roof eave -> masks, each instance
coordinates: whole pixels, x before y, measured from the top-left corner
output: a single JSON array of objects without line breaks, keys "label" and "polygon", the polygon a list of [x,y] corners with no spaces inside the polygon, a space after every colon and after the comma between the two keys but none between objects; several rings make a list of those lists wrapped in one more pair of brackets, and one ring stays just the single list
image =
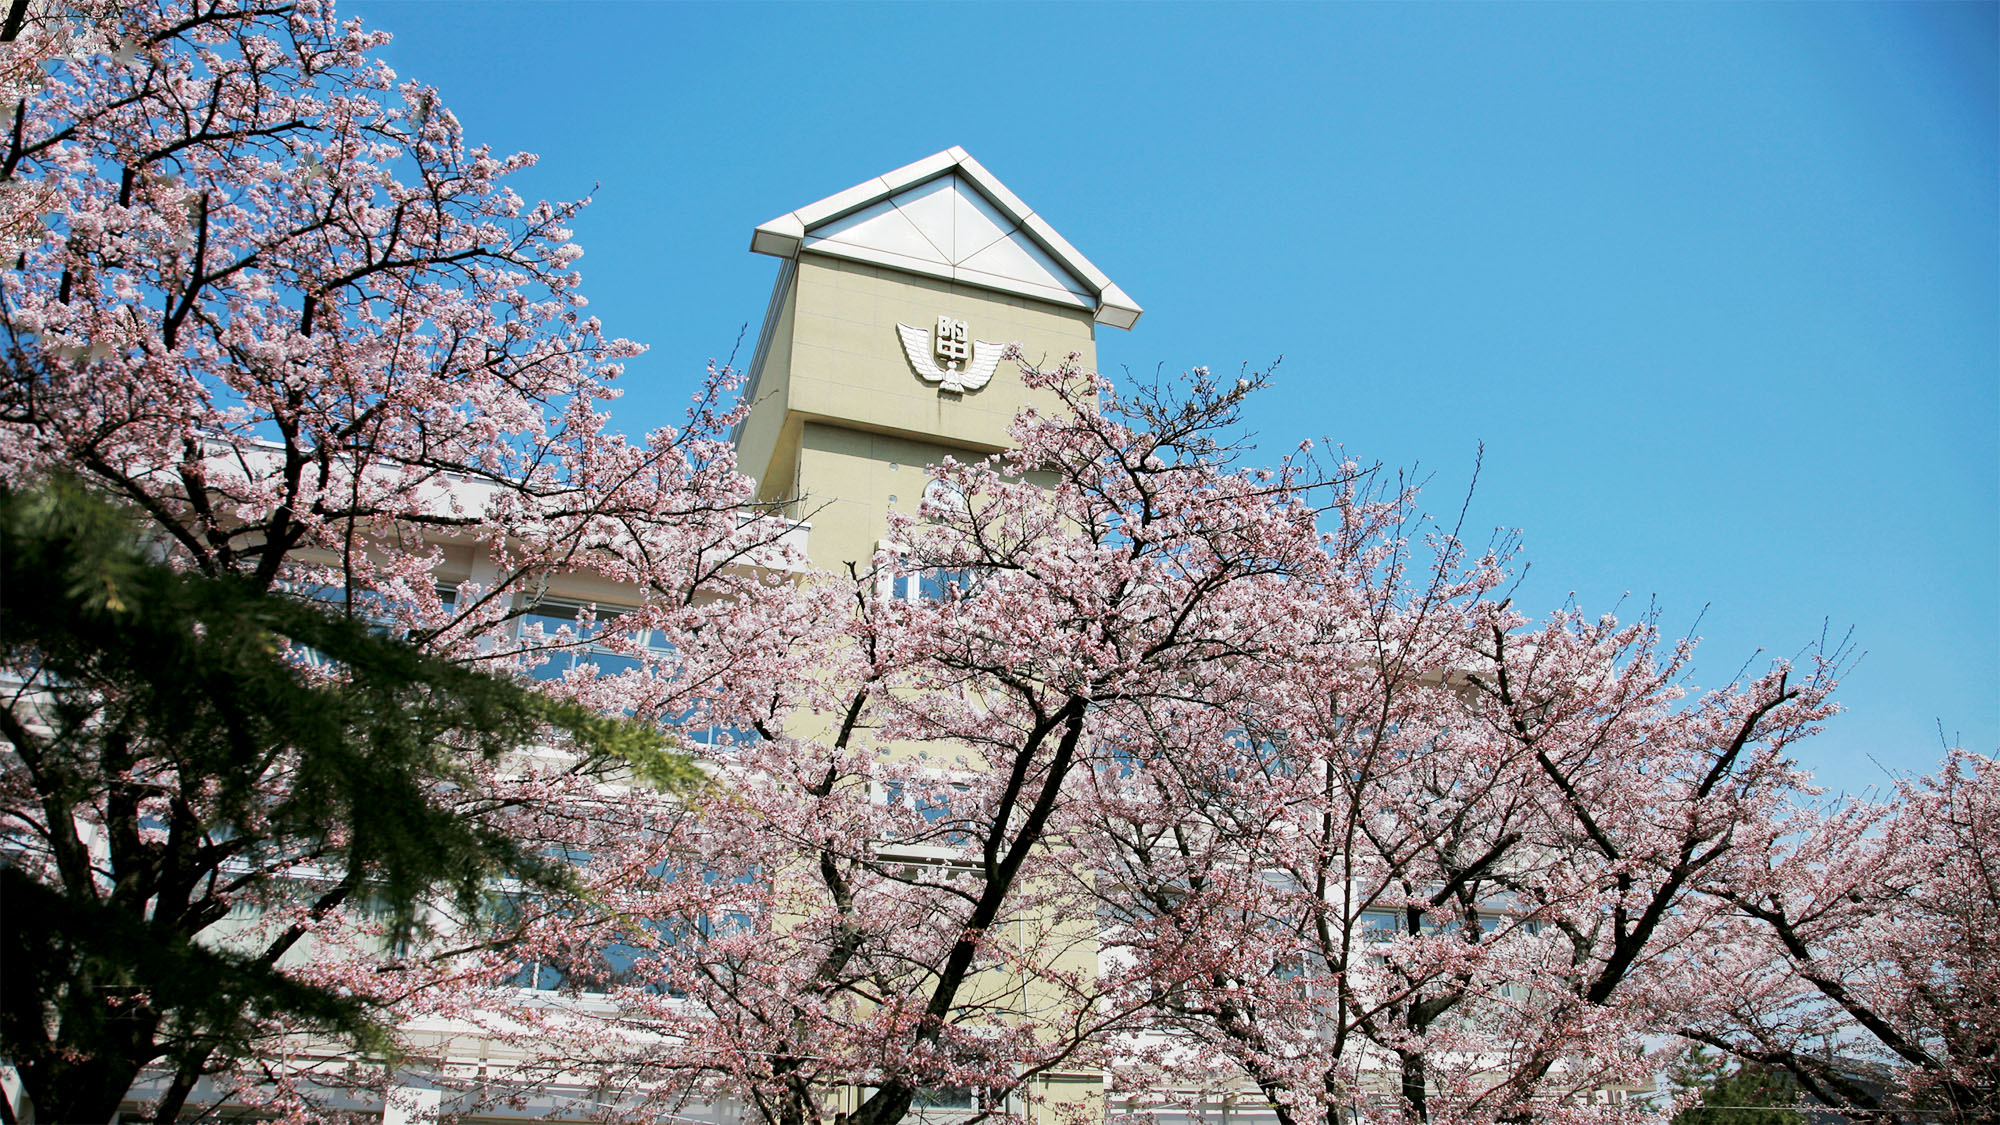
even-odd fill
[{"label": "roof eave", "polygon": [[754,252],[792,260],[798,256],[810,230],[849,215],[915,186],[956,171],[1058,263],[1094,292],[1096,322],[1127,330],[1138,321],[1143,310],[1111,280],[959,145],[941,151],[756,226],[750,248]]}]

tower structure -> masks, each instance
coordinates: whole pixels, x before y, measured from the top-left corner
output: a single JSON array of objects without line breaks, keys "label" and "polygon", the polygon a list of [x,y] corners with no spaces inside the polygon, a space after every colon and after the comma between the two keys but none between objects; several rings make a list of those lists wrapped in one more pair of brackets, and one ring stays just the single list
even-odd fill
[{"label": "tower structure", "polygon": [[1016,364],[998,359],[1001,345],[1018,342],[1029,361],[1053,363],[1072,353],[1094,368],[1097,326],[1130,328],[1142,313],[1138,305],[964,150],[955,146],[757,226],[750,249],[783,259],[752,364],[748,394],[755,405],[737,432],[739,466],[759,482],[760,498],[793,502],[792,514],[813,521],[807,549],[815,566],[831,569],[868,562],[884,539],[887,509],[915,511],[924,490],[922,467],[949,455],[963,459],[989,455],[1008,447],[1008,425],[1023,406],[1054,404],[1023,386]]},{"label": "tower structure", "polygon": [[[805,549],[814,568],[840,573],[851,563],[864,572],[888,543],[888,511],[917,512],[929,481],[924,468],[949,456],[964,460],[987,457],[1011,446],[1009,426],[1024,406],[1060,411],[1055,395],[1026,387],[1017,364],[1000,356],[1007,343],[1019,344],[1025,361],[1048,366],[1072,354],[1094,369],[1097,327],[1131,328],[1142,312],[1137,304],[963,149],[955,146],[757,226],[750,249],[783,259],[755,353],[747,393],[754,405],[736,433],[739,468],[757,480],[760,499],[787,504],[789,515],[810,522]],[[1041,962],[1048,969],[1087,977],[1096,969],[1095,919],[1035,917],[1027,928],[1049,935]],[[1102,1115],[1102,1077],[1099,1072],[1050,1070],[1023,1089],[1036,1102],[1088,1117]],[[1055,1009],[1055,995],[1029,974],[987,981],[985,988],[1015,996],[1013,1019]],[[839,1094],[838,1113],[858,1108],[859,1090]],[[950,855],[926,854],[920,861],[951,863]]]}]

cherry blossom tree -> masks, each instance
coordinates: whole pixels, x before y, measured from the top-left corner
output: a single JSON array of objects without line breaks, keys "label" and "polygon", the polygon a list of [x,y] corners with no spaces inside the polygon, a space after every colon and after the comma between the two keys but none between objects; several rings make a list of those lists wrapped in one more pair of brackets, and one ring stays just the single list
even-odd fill
[{"label": "cherry blossom tree", "polygon": [[1520,836],[1507,787],[1519,781],[1518,757],[1467,753],[1484,747],[1456,732],[1471,726],[1459,672],[1482,594],[1498,578],[1497,559],[1484,559],[1461,575],[1442,557],[1426,588],[1409,589],[1409,493],[1374,498],[1351,490],[1343,496],[1330,553],[1338,563],[1312,592],[1309,633],[1280,666],[1259,670],[1236,709],[1193,716],[1132,742],[1128,758],[1096,777],[1113,863],[1100,888],[1115,924],[1106,939],[1145,970],[1133,980],[1158,993],[1149,1036],[1133,1042],[1121,1084],[1142,1103],[1167,1085],[1214,1097],[1246,1078],[1284,1121],[1341,1120],[1360,1102],[1364,1072],[1394,1073],[1392,1041],[1403,1048],[1407,1083],[1420,1091],[1444,1078],[1415,1039],[1450,1011],[1494,985],[1495,948],[1458,938],[1466,912],[1480,935],[1479,907],[1494,908],[1483,882]]},{"label": "cherry blossom tree", "polygon": [[1802,808],[1769,824],[1762,836],[1746,842],[1743,872],[1716,892],[1728,911],[1708,943],[1686,959],[1686,1035],[1758,1065],[1784,1069],[1814,1100],[1865,1121],[1982,1121],[2000,1112],[2000,874],[2000,763],[1989,757],[1953,749],[1935,774],[1898,783],[1889,801],[1850,800],[1828,808]]},{"label": "cherry blossom tree", "polygon": [[[718,583],[758,537],[741,527],[750,496],[725,440],[732,376],[713,373],[685,422],[631,442],[605,427],[620,363],[640,350],[585,316],[565,223],[579,205],[524,204],[503,181],[533,160],[468,146],[434,90],[396,79],[370,52],[384,40],[315,3],[14,4],[7,26],[49,73],[22,78],[4,163],[11,229],[34,226],[2,293],[10,362],[0,392],[0,436],[10,477],[72,469],[153,516],[175,559],[202,572],[243,574],[263,585],[326,589],[356,611],[391,617],[431,648],[469,656],[497,637],[517,593],[554,572],[584,571],[662,595],[633,626],[674,628],[665,610]],[[452,545],[476,547],[494,565],[441,601],[437,579]]]},{"label": "cherry blossom tree", "polygon": [[[0,154],[0,233],[11,268],[0,282],[0,477],[20,488],[65,473],[146,518],[144,534],[169,565],[281,596],[310,599],[467,668],[537,675],[547,696],[684,730],[783,702],[793,680],[777,662],[810,614],[788,582],[782,523],[762,516],[732,458],[735,376],[711,369],[683,422],[632,441],[607,428],[606,407],[635,345],[610,335],[585,312],[566,224],[579,204],[526,204],[506,181],[533,160],[470,146],[433,89],[398,79],[373,54],[385,36],[336,19],[329,3],[246,0],[12,0],[0,25],[0,90],[8,107]],[[210,884],[187,917],[213,920],[255,900],[265,954],[286,973],[382,1005],[385,1024],[504,999],[515,960],[500,949],[588,921],[593,879],[616,876],[619,850],[651,840],[641,826],[680,815],[678,803],[633,782],[631,764],[562,750],[466,759],[463,772],[429,791],[437,808],[536,854],[591,854],[562,910],[449,911],[421,919],[432,939],[400,955],[348,901],[336,912],[274,859],[263,884]],[[275,1056],[188,1055],[176,1092],[211,1071],[250,1068],[240,1096],[284,1110],[334,1074],[290,1081]],[[616,612],[543,604],[561,580],[630,591]],[[166,785],[202,786],[169,756],[133,763]],[[310,963],[278,960],[303,925],[322,941]],[[276,1018],[243,1033],[275,1044],[297,1029]],[[268,802],[288,800],[286,770],[263,777]],[[201,820],[189,836],[215,844],[229,825]],[[623,816],[602,816],[609,784],[624,794]],[[75,805],[84,837],[91,836],[89,803]]]},{"label": "cherry blossom tree", "polygon": [[1528,875],[1509,879],[1509,889],[1540,912],[1561,958],[1537,989],[1556,998],[1549,1025],[1558,1033],[1532,1039],[1518,1078],[1532,1081],[1574,1066],[1573,1043],[1589,1042],[1609,1009],[1637,1013],[1633,1023],[1648,1030],[1658,1027],[1657,983],[1671,954],[1702,941],[1711,915],[1699,893],[1728,883],[1741,838],[1753,835],[1805,791],[1806,780],[1790,753],[1835,710],[1830,697],[1846,650],[1814,648],[1799,666],[1780,660],[1762,675],[1692,696],[1684,686],[1695,644],[1690,637],[1663,649],[1651,619],[1631,625],[1564,612],[1521,639],[1494,627],[1478,650],[1493,663],[1469,675],[1492,731],[1531,759],[1545,812]]},{"label": "cherry blossom tree", "polygon": [[[283,971],[280,959],[324,945],[328,932],[358,908],[368,918],[356,930],[388,948],[413,937],[431,898],[476,911],[494,881],[506,878],[557,896],[569,889],[570,871],[498,822],[433,799],[439,786],[477,781],[468,765],[520,753],[557,727],[575,748],[601,757],[652,762],[662,781],[688,768],[659,754],[660,732],[534,692],[521,680],[434,658],[323,605],[249,588],[242,580],[174,571],[149,558],[113,508],[62,480],[32,495],[0,490],[0,564],[9,598],[0,608],[1,663],[16,679],[0,699],[0,828],[9,846],[0,872],[7,908],[0,972],[9,1001],[0,1019],[0,1044],[41,1117],[59,1121],[109,1121],[142,1068],[158,1059],[172,1074],[154,1117],[171,1122],[212,1060],[248,1056],[266,1027],[310,1028],[367,1050],[388,1041],[380,997],[338,977]],[[256,925],[230,922],[236,905],[273,905]],[[313,661],[294,659],[292,646],[309,646]]]},{"label": "cherry blossom tree", "polygon": [[[582,1030],[575,1049],[657,1091],[731,1089],[772,1122],[819,1122],[849,1092],[843,1120],[890,1125],[944,1091],[979,1091],[978,1115],[1007,1113],[1045,1077],[1100,1068],[1111,1029],[1129,1024],[1136,999],[1112,994],[1100,972],[1090,775],[1124,758],[1133,733],[1230,707],[1308,620],[1301,598],[1326,562],[1317,524],[1330,487],[1358,469],[1299,456],[1269,471],[1237,467],[1225,437],[1258,378],[1220,384],[1201,372],[1188,386],[1121,395],[1104,379],[1066,367],[1024,376],[1059,399],[1062,411],[1017,421],[1014,451],[988,462],[940,464],[919,517],[895,521],[899,549],[827,588],[844,592],[846,610],[832,609],[820,665],[793,714],[774,713],[734,762],[728,798],[685,835],[688,858],[659,871],[633,903],[631,916],[662,920],[638,933],[637,984],[617,997],[621,1027],[650,1009],[653,1041],[608,1063],[607,1036]],[[1045,1110],[1095,1116],[1088,1099]]]},{"label": "cherry blossom tree", "polygon": [[1505,580],[1501,552],[1467,560],[1456,534],[1433,531],[1430,566],[1412,567],[1407,493],[1384,500],[1346,496],[1329,580],[1314,596],[1313,639],[1266,675],[1255,700],[1233,715],[1184,724],[1098,781],[1115,868],[1101,884],[1117,924],[1106,936],[1146,969],[1153,1037],[1134,1041],[1131,1085],[1144,1103],[1163,1072],[1199,1096],[1227,1093],[1217,1075],[1238,1073],[1277,1109],[1281,1121],[1341,1121],[1354,1111],[1439,1121],[1633,1117],[1635,1108],[1589,1104],[1599,1090],[1645,1084],[1659,1060],[1645,1058],[1644,1036],[1661,1025],[1653,984],[1669,954],[1698,937],[1714,906],[1704,896],[1742,835],[1759,831],[1802,783],[1785,750],[1827,713],[1832,664],[1818,660],[1797,683],[1789,667],[1688,700],[1681,685],[1692,645],[1661,650],[1655,628],[1561,612],[1534,626],[1493,594]]}]

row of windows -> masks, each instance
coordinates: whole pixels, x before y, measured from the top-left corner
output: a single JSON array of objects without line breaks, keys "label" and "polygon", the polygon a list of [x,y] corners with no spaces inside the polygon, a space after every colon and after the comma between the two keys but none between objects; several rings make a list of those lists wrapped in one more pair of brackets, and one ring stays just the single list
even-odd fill
[{"label": "row of windows", "polygon": [[[541,659],[529,672],[536,680],[558,680],[578,668],[593,668],[602,676],[616,675],[640,669],[646,661],[634,649],[659,657],[672,653],[672,643],[658,630],[621,631],[616,623],[632,609],[562,598],[541,598],[516,618],[515,635],[524,640],[539,634],[546,644],[538,646]],[[959,600],[975,592],[984,576],[978,569],[901,566],[885,583],[889,595],[899,602]],[[335,605],[346,605],[349,599],[341,586],[321,585],[299,590],[308,597]],[[384,631],[392,627],[387,611],[362,605],[360,612]],[[455,604],[457,587],[442,583],[436,591],[447,609]],[[566,629],[570,637],[557,644]],[[592,620],[583,621],[587,609]]]},{"label": "row of windows", "polygon": [[[537,679],[558,679],[576,667],[591,666],[608,675],[637,669],[643,661],[622,648],[635,647],[662,654],[673,651],[665,636],[649,629],[621,635],[615,623],[631,610],[625,607],[596,605],[570,599],[546,598],[537,601],[515,620],[515,635],[524,640],[539,633],[547,645],[540,650],[548,657],[530,672]],[[389,611],[372,595],[365,595],[353,603],[358,614],[384,633],[394,628]],[[347,607],[350,600],[345,589],[331,584],[296,588],[305,597],[335,606]],[[448,610],[456,604],[457,586],[443,583],[436,590],[442,604]],[[571,637],[566,643],[556,644],[563,630],[570,630]],[[582,620],[588,607],[594,620],[587,624]],[[604,643],[617,637],[616,647]],[[315,659],[315,654],[306,653],[307,660]]]},{"label": "row of windows", "polygon": [[[542,991],[568,990],[586,994],[603,994],[618,988],[634,988],[657,995],[682,995],[665,978],[671,951],[686,944],[692,934],[707,940],[752,929],[755,921],[748,912],[733,910],[714,916],[646,920],[635,923],[643,933],[610,936],[564,952],[562,964],[531,957],[520,960],[509,982],[518,987]],[[714,870],[692,871],[663,860],[648,869],[647,875],[666,884],[690,878],[711,887],[725,883],[754,886],[763,878],[755,867],[730,876]],[[489,901],[497,920],[504,924],[531,901],[514,892],[496,891]],[[543,855],[577,866],[589,865],[592,855],[573,849],[552,849]]]},{"label": "row of windows", "polygon": [[[544,598],[518,619],[518,633],[524,640],[538,633],[547,641],[554,641],[563,630],[569,630],[575,639],[564,646],[547,649],[547,658],[530,672],[536,679],[559,679],[578,667],[593,667],[602,675],[614,675],[639,669],[644,663],[641,657],[621,648],[637,648],[662,657],[672,653],[672,644],[657,630],[619,631],[617,620],[629,610],[613,607],[593,607],[593,623],[583,623],[585,603]],[[620,647],[615,649],[604,642],[617,637]]]},{"label": "row of windows", "polygon": [[[649,994],[677,996],[684,995],[647,966],[648,947],[624,941],[609,941],[592,948],[589,968],[573,982],[566,968],[547,961],[530,958],[517,962],[517,969],[507,982],[515,987],[538,991],[561,991],[567,988],[585,994],[604,994],[619,988],[635,987]],[[664,923],[648,923],[647,927],[664,933]],[[568,962],[568,968],[576,968],[575,962]],[[676,940],[668,936],[667,945]]]},{"label": "row of windows", "polygon": [[[1370,909],[1362,911],[1357,920],[1357,929],[1369,940],[1384,940],[1407,930],[1407,916],[1400,912],[1383,909]],[[1422,933],[1429,934],[1459,930],[1462,919],[1454,914],[1437,913],[1425,915],[1420,923]],[[1482,912],[1479,921],[1483,933],[1492,934],[1510,923],[1510,915]],[[1522,923],[1527,933],[1540,933],[1540,924],[1533,921]]]},{"label": "row of windows", "polygon": [[[640,648],[657,660],[670,656],[674,647],[659,630],[619,631],[618,620],[632,610],[616,606],[600,606],[573,600],[548,598],[540,601],[516,619],[515,635],[525,640],[539,633],[547,644],[539,649],[540,662],[529,671],[531,678],[547,681],[560,679],[579,668],[592,668],[600,675],[611,676],[639,669],[645,661],[629,649]],[[695,744],[718,749],[755,742],[761,737],[753,728],[701,721],[702,715],[690,709],[671,724],[682,737]],[[304,591],[310,597],[337,605],[347,604],[343,589],[321,585]],[[446,608],[455,604],[456,587],[442,584],[437,591]],[[387,613],[364,613],[382,630],[391,628]],[[308,649],[301,654],[307,662],[318,662],[321,656]],[[566,628],[573,638],[562,644],[555,643]],[[583,622],[586,608],[590,609],[591,622]]]},{"label": "row of windows", "polygon": [[601,995],[618,989],[633,988],[653,995],[680,996],[685,994],[670,981],[672,950],[685,944],[691,932],[708,940],[749,929],[754,924],[749,913],[733,912],[714,918],[703,916],[690,922],[679,920],[646,921],[638,924],[646,931],[643,941],[633,941],[624,936],[593,942],[588,949],[570,952],[559,962],[529,956],[518,961],[507,982],[515,987],[546,992],[570,991],[587,995]]}]

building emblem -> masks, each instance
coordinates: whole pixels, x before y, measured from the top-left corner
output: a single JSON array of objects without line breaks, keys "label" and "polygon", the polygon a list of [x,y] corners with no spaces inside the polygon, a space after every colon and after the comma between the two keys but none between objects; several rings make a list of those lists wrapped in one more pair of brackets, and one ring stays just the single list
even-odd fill
[{"label": "building emblem", "polygon": [[998,365],[1005,346],[999,343],[971,340],[965,321],[940,315],[932,332],[898,322],[897,327],[907,358],[918,376],[928,382],[940,384],[940,391],[962,394],[980,389],[989,382]]}]

